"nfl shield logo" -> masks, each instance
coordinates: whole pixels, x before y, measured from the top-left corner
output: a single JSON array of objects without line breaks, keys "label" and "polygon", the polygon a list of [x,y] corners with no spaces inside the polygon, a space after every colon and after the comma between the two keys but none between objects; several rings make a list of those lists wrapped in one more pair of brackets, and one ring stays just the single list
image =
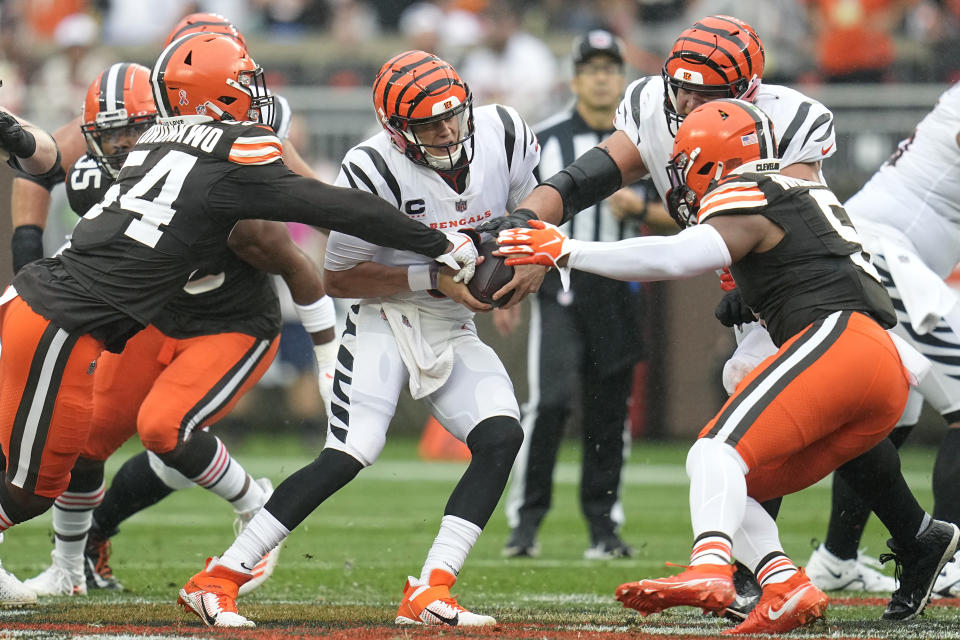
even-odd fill
[{"label": "nfl shield logo", "polygon": [[455,202],[455,208],[457,212],[464,212],[467,208],[467,201],[462,199]]}]

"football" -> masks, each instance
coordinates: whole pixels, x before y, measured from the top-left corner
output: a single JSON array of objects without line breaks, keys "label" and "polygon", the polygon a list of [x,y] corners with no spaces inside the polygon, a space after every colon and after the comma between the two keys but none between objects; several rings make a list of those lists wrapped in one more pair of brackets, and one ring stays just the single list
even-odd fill
[{"label": "football", "polygon": [[493,294],[501,288],[513,278],[515,268],[505,265],[505,258],[492,255],[498,248],[495,234],[483,233],[479,235],[478,256],[483,256],[485,259],[482,264],[478,264],[474,276],[467,285],[470,292],[477,300],[498,307],[506,303],[512,296],[512,292],[496,301],[492,298]]}]

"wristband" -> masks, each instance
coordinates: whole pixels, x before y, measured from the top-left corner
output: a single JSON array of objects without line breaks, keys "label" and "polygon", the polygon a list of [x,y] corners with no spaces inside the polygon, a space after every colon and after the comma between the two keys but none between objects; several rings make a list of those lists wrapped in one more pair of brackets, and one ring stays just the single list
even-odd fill
[{"label": "wristband", "polygon": [[410,265],[407,270],[408,285],[411,291],[419,291],[437,289],[440,264],[418,264],[416,265]]},{"label": "wristband", "polygon": [[336,317],[333,299],[325,295],[314,302],[307,305],[294,304],[298,317],[304,329],[309,333],[315,333],[333,327],[336,322]]}]

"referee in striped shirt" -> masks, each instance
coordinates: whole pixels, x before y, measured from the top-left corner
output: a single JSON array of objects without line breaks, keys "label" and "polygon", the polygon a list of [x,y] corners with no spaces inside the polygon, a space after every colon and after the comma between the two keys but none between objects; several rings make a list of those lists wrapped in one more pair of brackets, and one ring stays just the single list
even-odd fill
[{"label": "referee in striped shirt", "polygon": [[[620,476],[623,463],[626,413],[634,366],[642,357],[640,310],[637,286],[574,270],[569,292],[563,292],[556,270],[550,270],[533,301],[529,339],[529,399],[523,410],[524,444],[516,461],[506,507],[512,532],[502,554],[508,557],[537,555],[536,533],[551,504],[553,472],[564,425],[578,400],[582,420],[583,454],[580,500],[591,542],[584,555],[588,559],[631,556],[634,551],[619,538],[618,529],[625,519],[620,501]],[[571,83],[575,104],[536,127],[542,153],[537,178],[552,175],[613,133],[613,119],[626,84],[622,42],[607,31],[595,30],[575,39],[573,50],[574,73]],[[627,187],[593,208],[583,211],[561,228],[572,238],[593,241],[615,241],[637,234],[647,207],[642,192]]]}]

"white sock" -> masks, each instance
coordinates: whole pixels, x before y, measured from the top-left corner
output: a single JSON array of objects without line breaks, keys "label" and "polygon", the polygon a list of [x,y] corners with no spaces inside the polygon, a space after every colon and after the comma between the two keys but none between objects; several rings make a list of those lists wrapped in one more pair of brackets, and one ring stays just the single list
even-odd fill
[{"label": "white sock", "polygon": [[686,470],[691,482],[689,497],[692,527],[695,540],[706,533],[721,533],[731,540],[743,521],[747,496],[745,477],[746,470],[741,458],[731,446],[709,438],[699,438],[689,450],[686,462]]},{"label": "white sock", "polygon": [[290,531],[283,525],[266,509],[261,509],[221,557],[220,564],[238,572],[249,573],[265,554],[279,544],[289,535]]},{"label": "white sock", "polygon": [[53,525],[55,536],[55,549],[57,557],[74,570],[83,569],[83,556],[87,535],[92,523],[93,512],[103,501],[105,486],[102,482],[99,488],[90,492],[78,492],[66,491],[55,500],[53,512]]},{"label": "white sock", "polygon": [[785,582],[795,575],[799,570],[796,566],[784,552],[778,552],[770,555],[764,558],[755,569],[755,576],[762,587],[772,584]]},{"label": "white sock", "polygon": [[473,523],[456,516],[447,515],[442,518],[440,529],[429,551],[419,579],[424,582],[429,582],[430,573],[435,569],[441,569],[457,576],[462,567],[469,552],[477,541],[482,529]]},{"label": "white sock", "polygon": [[726,535],[715,532],[706,532],[695,540],[691,553],[690,566],[705,564],[730,564],[732,560],[732,542]]},{"label": "white sock", "polygon": [[263,492],[259,485],[252,479],[239,462],[232,458],[223,443],[217,438],[218,446],[216,452],[207,468],[199,476],[190,479],[194,482],[230,502],[238,512],[249,511],[263,505]]},{"label": "white sock", "polygon": [[5,511],[1,499],[0,501],[0,534],[11,527],[15,524]]},{"label": "white sock", "polygon": [[746,501],[744,516],[740,528],[733,538],[733,548],[734,556],[752,571],[757,571],[764,559],[775,554],[785,555],[779,536],[776,523],[759,502],[749,496]]}]

